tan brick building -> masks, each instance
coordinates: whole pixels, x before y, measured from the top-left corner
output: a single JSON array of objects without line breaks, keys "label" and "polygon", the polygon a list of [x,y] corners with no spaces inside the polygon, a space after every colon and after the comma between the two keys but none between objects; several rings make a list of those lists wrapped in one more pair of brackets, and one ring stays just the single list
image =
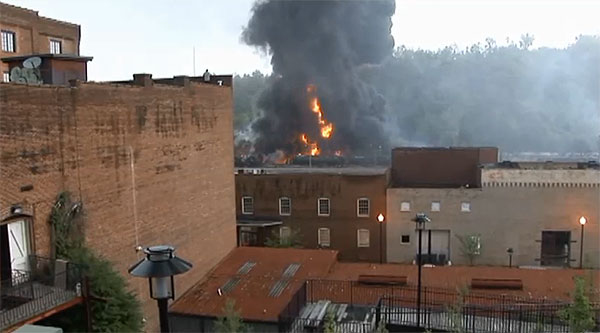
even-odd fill
[{"label": "tan brick building", "polygon": [[[27,9],[11,5],[0,3],[0,27],[1,39],[0,58],[23,55],[56,53],[63,54],[79,55],[79,50],[81,34],[81,29],[79,25],[40,16],[37,11]],[[4,63],[0,63],[0,70],[2,73],[2,81],[7,81],[8,71],[8,66]]]},{"label": "tan brick building", "polygon": [[[598,227],[600,203],[600,170],[597,163],[516,163],[510,162],[490,163],[475,158],[465,164],[465,148],[438,149],[426,149],[430,155],[438,155],[429,168],[427,164],[421,166],[420,179],[431,179],[430,183],[392,187],[387,190],[387,257],[389,262],[409,263],[416,259],[418,238],[413,219],[416,213],[424,212],[432,220],[422,238],[423,253],[457,264],[469,264],[468,258],[462,255],[460,237],[474,237],[479,243],[479,253],[475,256],[474,265],[509,265],[508,248],[512,249],[512,265],[525,266],[561,266],[578,267],[580,263],[581,227],[578,220],[583,216],[587,219],[584,231],[583,267],[597,267],[600,257],[600,231]],[[440,173],[434,170],[441,165],[461,166],[454,171],[478,180],[470,186],[460,186],[437,182]],[[403,163],[408,164],[415,162],[405,154]],[[435,171],[434,177],[426,177],[429,171]]]},{"label": "tan brick building", "polygon": [[194,266],[191,271],[176,278],[176,288],[179,295],[201,278],[235,246],[235,228],[231,76],[213,76],[210,82],[203,82],[202,78],[152,79],[150,75],[140,74],[134,80],[115,83],[96,83],[74,82],[69,86],[0,83],[0,199],[1,219],[10,214],[10,208],[17,203],[34,216],[23,222],[19,230],[23,230],[22,248],[26,254],[50,255],[52,247],[48,217],[56,196],[62,191],[71,191],[74,199],[82,201],[85,212],[84,232],[87,243],[100,254],[111,260],[143,300],[145,316],[151,329],[157,322],[156,303],[148,299],[148,282],[142,279],[129,277],[126,270],[143,255],[135,251],[136,246],[146,246],[166,243],[176,247],[178,255],[191,261]]},{"label": "tan brick building", "polygon": [[[385,193],[389,179],[387,169],[382,167],[309,168],[303,167],[278,167],[280,168],[239,169],[236,178],[236,204],[239,245],[263,246],[267,237],[272,237],[273,232],[279,232],[283,237],[291,232],[297,234],[302,246],[306,248],[324,248],[337,250],[341,261],[361,261],[380,262],[380,243],[385,248],[380,239],[380,226],[375,218],[380,213],[385,213]],[[381,228],[382,238],[385,238],[385,228]]]}]

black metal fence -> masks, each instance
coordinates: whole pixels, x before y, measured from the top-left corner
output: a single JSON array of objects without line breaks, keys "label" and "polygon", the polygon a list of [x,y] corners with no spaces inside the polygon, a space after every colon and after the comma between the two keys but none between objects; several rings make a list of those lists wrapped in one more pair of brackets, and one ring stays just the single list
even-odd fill
[{"label": "black metal fence", "polygon": [[46,258],[31,255],[28,260],[29,270],[11,270],[12,276],[0,282],[0,329],[5,329],[74,299],[80,295],[81,271],[80,266],[71,263],[61,262]]},{"label": "black metal fence", "polygon": [[[354,281],[324,280],[310,280],[298,289],[280,316],[280,332],[323,331],[323,320],[316,321],[301,317],[302,308],[307,304],[322,301],[329,301],[336,304],[347,304],[350,312],[353,308],[371,308],[376,314],[371,323],[357,322],[346,323],[357,327],[337,328],[342,332],[367,332],[367,327],[372,330],[380,321],[388,325],[402,327],[416,327],[418,322],[421,328],[435,330],[459,330],[467,332],[569,332],[568,326],[558,314],[570,303],[516,295],[478,292],[429,287],[421,287],[421,304],[417,304],[417,286],[391,286],[367,285]],[[597,316],[596,321],[600,320],[600,304],[593,304]]]}]

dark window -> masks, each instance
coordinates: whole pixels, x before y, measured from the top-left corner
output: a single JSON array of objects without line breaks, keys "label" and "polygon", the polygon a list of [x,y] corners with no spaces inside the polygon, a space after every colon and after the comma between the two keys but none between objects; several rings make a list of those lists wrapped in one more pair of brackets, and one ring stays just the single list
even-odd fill
[{"label": "dark window", "polygon": [[402,235],[401,238],[401,243],[408,244],[406,243],[410,243],[410,235]]},{"label": "dark window", "polygon": [[244,196],[243,198],[242,196],[242,214],[247,214],[245,215],[253,214],[254,212],[253,202],[253,198],[248,196]]},{"label": "dark window", "polygon": [[285,216],[290,216],[291,214],[291,199],[288,197],[282,197],[280,198],[279,199],[279,211],[280,215]]},{"label": "dark window", "polygon": [[318,201],[318,215],[321,216],[329,216],[330,214],[330,200],[327,198],[319,198]]},{"label": "dark window", "polygon": [[7,52],[16,52],[16,42],[15,33],[11,31],[3,30],[1,32],[2,51]]}]

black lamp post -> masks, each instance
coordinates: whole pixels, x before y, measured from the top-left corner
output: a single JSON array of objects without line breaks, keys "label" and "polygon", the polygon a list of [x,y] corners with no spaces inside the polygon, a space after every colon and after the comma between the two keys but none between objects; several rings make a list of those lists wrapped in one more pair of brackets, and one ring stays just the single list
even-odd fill
[{"label": "black lamp post", "polygon": [[426,214],[422,213],[418,213],[413,220],[416,224],[416,227],[418,231],[418,254],[417,258],[418,272],[417,300],[417,327],[420,328],[420,326],[421,295],[422,279],[422,232],[425,228],[425,222],[431,222],[430,218]]},{"label": "black lamp post", "polygon": [[150,294],[151,298],[156,299],[158,304],[159,311],[160,329],[161,332],[169,332],[168,314],[167,313],[169,299],[174,299],[174,281],[173,276],[184,273],[192,267],[192,264],[174,255],[174,248],[170,246],[162,245],[145,248],[144,252],[147,256],[131,267],[127,270],[132,276],[144,277],[149,279]]},{"label": "black lamp post", "polygon": [[513,248],[509,248],[508,247],[507,252],[509,256],[509,268],[513,267],[512,266],[512,261],[513,251],[514,253]]},{"label": "black lamp post", "polygon": [[384,215],[380,213],[377,217],[377,221],[379,225],[379,248],[380,246],[379,253],[380,251],[379,255],[380,263],[381,265],[383,262],[383,241],[382,236],[383,224],[385,220],[385,219]]},{"label": "black lamp post", "polygon": [[582,216],[581,216],[579,220],[580,225],[581,223],[581,228],[580,247],[580,252],[579,265],[579,269],[582,269],[583,250],[584,232],[584,227],[587,221],[586,217]]}]

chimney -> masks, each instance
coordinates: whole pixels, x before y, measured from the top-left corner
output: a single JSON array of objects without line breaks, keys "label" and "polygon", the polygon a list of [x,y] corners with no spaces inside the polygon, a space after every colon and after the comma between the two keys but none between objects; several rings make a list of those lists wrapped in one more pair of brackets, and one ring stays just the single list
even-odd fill
[{"label": "chimney", "polygon": [[153,85],[152,76],[152,74],[141,73],[139,74],[133,74],[133,80],[134,84],[139,86],[148,87]]}]

